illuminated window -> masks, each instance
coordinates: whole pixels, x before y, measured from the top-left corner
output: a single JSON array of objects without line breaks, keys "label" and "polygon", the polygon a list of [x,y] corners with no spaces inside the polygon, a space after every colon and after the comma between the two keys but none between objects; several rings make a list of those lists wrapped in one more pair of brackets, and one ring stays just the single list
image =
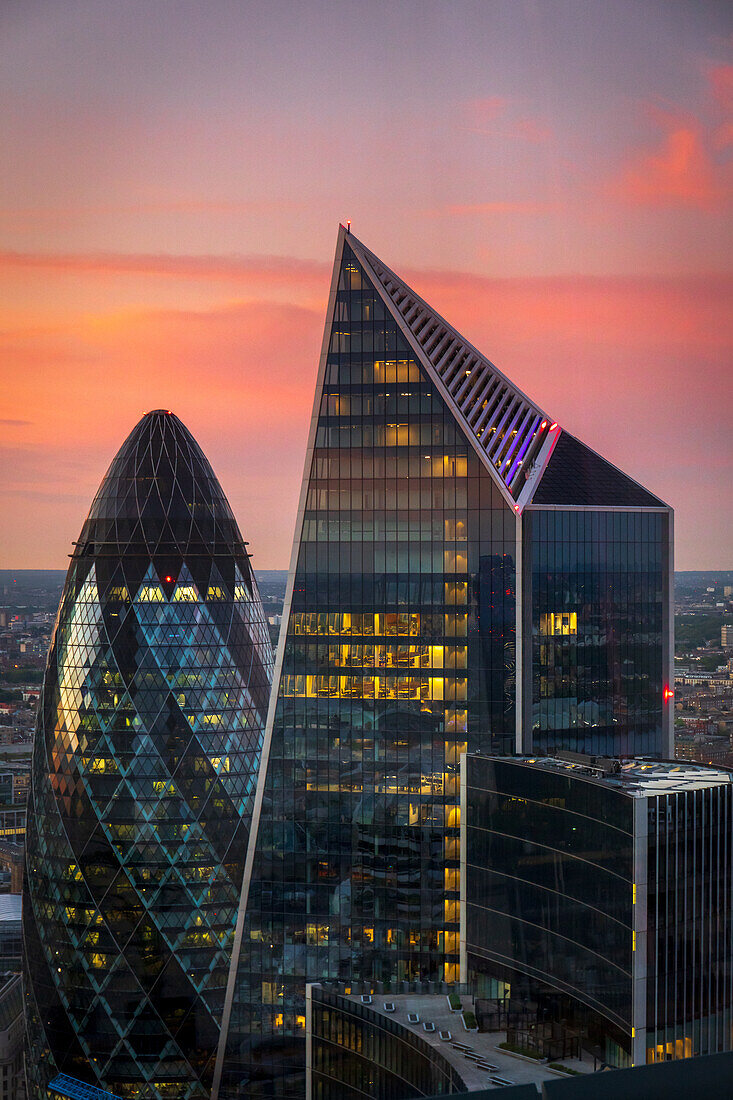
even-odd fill
[{"label": "illuminated window", "polygon": [[459,902],[455,900],[445,899],[444,906],[444,911],[445,921],[449,923],[458,923],[460,918]]},{"label": "illuminated window", "polygon": [[444,560],[443,567],[445,573],[466,573],[468,569],[467,554],[462,550],[445,549],[444,554]]},{"label": "illuminated window", "polygon": [[554,613],[543,613],[540,617],[540,633],[551,636],[568,636],[577,634],[577,612],[558,612]]},{"label": "illuminated window", "polygon": [[467,637],[468,616],[464,613],[446,613],[444,617],[444,627],[445,635],[449,637]]},{"label": "illuminated window", "polygon": [[386,382],[421,381],[422,377],[418,365],[411,360],[393,360],[381,361],[374,361],[374,382]]},{"label": "illuminated window", "polygon": [[197,602],[198,598],[196,590],[193,586],[180,586],[175,589],[173,596],[173,602]]},{"label": "illuminated window", "polygon": [[460,888],[460,876],[459,869],[446,867],[444,871],[444,884],[446,891],[458,892]]},{"label": "illuminated window", "polygon": [[145,585],[140,588],[137,598],[139,602],[164,602],[164,595],[160,586]]},{"label": "illuminated window", "polygon": [[459,932],[444,930],[439,933],[439,939],[442,943],[443,949],[446,954],[459,954],[460,946]]},{"label": "illuminated window", "polygon": [[444,602],[448,605],[466,605],[468,602],[468,584],[464,581],[446,581],[444,584]]},{"label": "illuminated window", "polygon": [[460,860],[460,836],[446,836],[444,840],[444,848],[446,860]]}]

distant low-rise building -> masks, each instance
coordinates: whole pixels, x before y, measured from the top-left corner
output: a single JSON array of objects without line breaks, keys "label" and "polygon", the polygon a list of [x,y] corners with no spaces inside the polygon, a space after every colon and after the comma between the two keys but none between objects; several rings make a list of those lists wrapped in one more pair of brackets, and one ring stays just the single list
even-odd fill
[{"label": "distant low-rise building", "polygon": [[19,974],[5,975],[4,984],[0,985],[0,1100],[16,1100],[25,1094],[23,1087],[23,1041],[24,1037],[22,980]]},{"label": "distant low-rise building", "polygon": [[20,973],[22,960],[22,937],[21,918],[22,900],[20,892],[5,894],[0,894],[0,974],[9,973]]},{"label": "distant low-rise building", "polygon": [[675,738],[675,757],[679,760],[695,761],[706,764],[718,764],[729,766],[733,761],[730,740],[727,736],[713,736],[705,734],[690,735],[686,732]]}]

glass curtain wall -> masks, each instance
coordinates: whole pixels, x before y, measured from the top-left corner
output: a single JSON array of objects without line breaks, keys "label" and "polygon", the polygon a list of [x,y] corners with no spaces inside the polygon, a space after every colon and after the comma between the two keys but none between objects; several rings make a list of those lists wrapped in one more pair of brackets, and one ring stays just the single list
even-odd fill
[{"label": "glass curtain wall", "polygon": [[632,1006],[633,799],[598,784],[547,772],[516,762],[467,757],[467,947],[471,976],[486,974],[511,980],[513,995],[519,1001],[525,988],[536,995],[532,982],[566,993],[592,1008],[621,1029],[630,1030]]},{"label": "glass curtain wall", "polygon": [[459,980],[459,756],[467,748],[510,752],[515,738],[515,517],[346,243],[340,272],[282,668],[267,778],[221,1095],[236,1095],[241,1082],[281,1074],[289,1037],[304,1035],[304,982],[328,978],[366,981]]},{"label": "glass curtain wall", "polygon": [[731,784],[649,799],[647,1034],[647,1061],[653,1062],[733,1050],[733,788]]},{"label": "glass curtain wall", "polygon": [[535,752],[563,749],[601,755],[665,754],[661,701],[664,684],[664,645],[668,516],[657,511],[529,510],[524,516],[525,536],[531,543],[532,625],[532,747]]}]

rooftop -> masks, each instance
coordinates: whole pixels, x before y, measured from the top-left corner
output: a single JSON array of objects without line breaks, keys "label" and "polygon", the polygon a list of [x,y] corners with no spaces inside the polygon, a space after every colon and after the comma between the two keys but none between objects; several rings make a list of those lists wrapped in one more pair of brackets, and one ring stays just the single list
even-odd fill
[{"label": "rooftop", "polygon": [[[567,753],[556,756],[482,758],[495,759],[552,772],[564,772],[582,780],[601,784],[633,797],[653,797],[657,795],[701,789],[733,783],[733,770],[721,766],[681,760],[665,761],[641,757],[630,759],[599,758],[572,753]],[[479,758],[483,754],[468,754]]]},{"label": "rooftop", "polygon": [[[565,1076],[547,1068],[545,1064],[501,1050],[498,1045],[506,1039],[506,1032],[469,1032],[464,1028],[461,1011],[451,1011],[446,993],[410,993],[404,994],[374,993],[366,1007],[377,1016],[382,1016],[404,1026],[407,1031],[419,1036],[425,1043],[434,1048],[458,1071],[470,1093],[478,1089],[494,1088],[491,1077],[501,1077],[510,1084],[539,1086],[541,1082]],[[364,1005],[363,994],[347,994],[328,983],[323,983],[323,987],[333,994],[338,992],[344,1001]],[[562,1063],[579,1072],[591,1072],[590,1066],[575,1059],[564,1059]],[[473,1010],[473,998],[465,994],[460,997],[465,1010]],[[410,1022],[407,1014],[418,1016],[417,1022]],[[385,1006],[394,1005],[394,1011],[385,1011]],[[424,1024],[433,1025],[434,1030],[426,1030]]]},{"label": "rooftop", "polygon": [[0,894],[0,922],[21,921],[21,915],[22,895],[18,894],[6,893],[8,894]]}]

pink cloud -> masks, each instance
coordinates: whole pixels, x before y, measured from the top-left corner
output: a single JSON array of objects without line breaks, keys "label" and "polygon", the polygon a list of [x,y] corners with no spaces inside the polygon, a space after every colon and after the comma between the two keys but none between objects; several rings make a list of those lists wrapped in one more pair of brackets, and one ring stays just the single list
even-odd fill
[{"label": "pink cloud", "polygon": [[35,225],[39,222],[49,222],[55,225],[95,216],[130,215],[135,217],[152,214],[176,214],[200,217],[204,215],[228,217],[247,216],[257,218],[299,213],[307,208],[304,202],[276,200],[248,200],[205,198],[162,197],[121,203],[63,203],[53,206],[23,206],[0,208],[0,220],[7,222],[14,227]]},{"label": "pink cloud", "polygon": [[715,160],[712,150],[719,142],[698,119],[688,115],[680,116],[652,109],[651,116],[664,133],[654,147],[631,155],[626,165],[606,189],[609,194],[631,205],[665,207],[691,207],[709,211],[720,209],[731,196],[731,175],[729,167]]},{"label": "pink cloud", "polygon": [[481,203],[471,204],[450,204],[434,213],[442,215],[451,216],[495,215],[517,213],[543,213],[557,208],[557,204],[553,202],[530,200],[498,200]]},{"label": "pink cloud", "polygon": [[710,87],[710,91],[717,116],[717,122],[713,137],[714,147],[719,150],[727,149],[733,142],[733,65],[718,65],[709,69],[707,73]]},{"label": "pink cloud", "polygon": [[552,136],[552,130],[548,124],[539,119],[533,118],[522,118],[516,121],[516,129],[519,135],[525,137],[528,141],[538,144],[549,140]]},{"label": "pink cloud", "polygon": [[513,117],[517,105],[510,100],[500,96],[468,100],[463,106],[463,113],[467,123],[467,128],[478,133],[507,138],[520,138],[535,144],[549,140],[553,132],[545,120],[532,117]]},{"label": "pink cloud", "polygon": [[733,112],[733,65],[721,64],[708,69],[708,77],[713,98],[721,109],[728,113]]},{"label": "pink cloud", "polygon": [[469,123],[472,127],[483,128],[491,124],[505,112],[508,102],[506,98],[499,96],[479,98],[468,100],[464,106],[466,116]]}]

